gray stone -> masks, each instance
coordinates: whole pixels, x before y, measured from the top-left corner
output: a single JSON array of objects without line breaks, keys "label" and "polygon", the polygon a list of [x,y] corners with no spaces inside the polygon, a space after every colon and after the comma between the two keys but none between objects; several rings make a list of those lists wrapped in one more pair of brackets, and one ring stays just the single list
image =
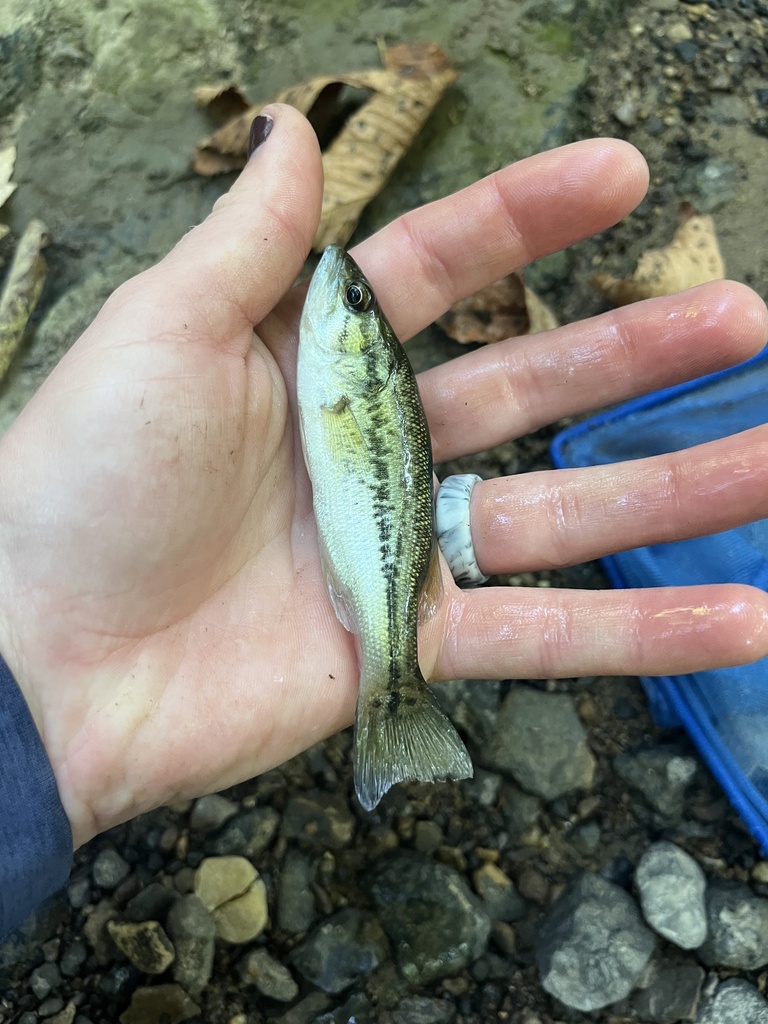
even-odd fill
[{"label": "gray stone", "polygon": [[116,951],[115,945],[105,926],[117,917],[117,909],[111,900],[107,898],[97,903],[83,925],[83,933],[86,940],[94,951],[100,964],[107,964],[114,958]]},{"label": "gray stone", "polygon": [[73,977],[77,975],[80,969],[85,962],[88,956],[87,949],[83,941],[78,938],[76,938],[66,946],[62,952],[59,964],[62,974],[67,977]]},{"label": "gray stone", "polygon": [[73,880],[67,887],[67,895],[71,906],[75,909],[81,909],[89,900],[91,881],[86,877],[82,877]]},{"label": "gray stone", "polygon": [[410,984],[424,984],[459,972],[484,953],[490,930],[490,919],[477,897],[472,894],[463,877],[454,869],[415,852],[402,850],[382,859],[376,864],[369,887],[382,924],[393,944],[401,972]]},{"label": "gray stone", "polygon": [[438,824],[432,821],[419,820],[415,823],[414,830],[414,846],[419,852],[427,854],[433,852],[444,844],[444,835],[442,830]]},{"label": "gray stone", "polygon": [[639,791],[664,823],[679,822],[683,815],[686,790],[693,780],[699,765],[693,757],[682,756],[676,752],[662,749],[650,749],[631,754],[620,754],[614,761],[614,768],[619,777]]},{"label": "gray stone", "polygon": [[190,814],[190,827],[196,831],[203,832],[210,832],[220,827],[237,813],[239,808],[237,804],[219,794],[209,794],[196,800]]},{"label": "gray stone", "polygon": [[768,1004],[756,988],[745,980],[733,978],[721,983],[718,987],[713,998],[704,1004],[696,1020],[696,1024],[768,1024]]},{"label": "gray stone", "polygon": [[277,912],[277,924],[281,930],[293,934],[308,931],[316,919],[315,899],[311,889],[314,873],[307,858],[297,851],[289,850],[286,854],[278,879]]},{"label": "gray stone", "polygon": [[176,953],[173,965],[173,977],[191,996],[197,996],[203,991],[211,976],[215,950],[216,927],[212,914],[197,896],[190,894],[179,899],[173,906],[168,914],[167,929]]},{"label": "gray stone", "polygon": [[200,1007],[175,983],[155,986],[137,988],[133,993],[129,1007],[119,1017],[121,1024],[178,1024],[200,1014]]},{"label": "gray stone", "polygon": [[524,916],[526,908],[525,900],[518,894],[514,884],[503,871],[494,864],[487,863],[473,873],[473,883],[476,891],[481,898],[486,911],[492,919],[508,922],[518,921]]},{"label": "gray stone", "polygon": [[178,897],[178,893],[172,889],[158,882],[151,882],[134,896],[126,905],[123,916],[126,921],[139,922],[147,920],[164,920],[172,906]]},{"label": "gray stone", "polygon": [[389,956],[389,947],[382,927],[372,914],[352,907],[339,911],[323,922],[292,952],[290,958],[302,975],[323,991],[333,994],[341,992],[352,984],[359,977],[376,969]]},{"label": "gray stone", "polygon": [[312,1024],[320,1014],[330,1005],[330,998],[323,992],[312,992],[284,1014],[272,1020],[269,1024]]},{"label": "gray stone", "polygon": [[451,1002],[441,999],[435,999],[423,996],[410,996],[401,1000],[392,1014],[394,1024],[450,1024],[455,1019],[456,1011],[455,1007]]},{"label": "gray stone", "polygon": [[140,923],[109,921],[106,927],[116,945],[129,961],[142,971],[149,974],[162,974],[174,960],[174,947],[160,924],[154,920]]},{"label": "gray stone", "polygon": [[365,994],[361,992],[353,992],[342,1004],[334,1009],[321,1014],[314,1019],[313,1024],[379,1024],[380,1016]]},{"label": "gray stone", "polygon": [[442,683],[435,687],[434,692],[440,703],[456,725],[466,734],[474,745],[481,748],[487,744],[493,733],[501,701],[501,682],[496,680],[456,680]]},{"label": "gray stone", "polygon": [[588,746],[586,734],[576,712],[573,700],[569,694],[550,694],[520,686],[512,689],[504,701],[496,719],[494,731],[484,752],[485,759],[490,766],[511,776],[525,789],[549,801],[577,789],[588,789],[593,784],[596,762]]},{"label": "gray stone", "polygon": [[641,905],[645,919],[658,933],[681,948],[692,949],[699,947],[705,940],[707,932],[707,919],[704,898],[706,879],[703,872],[695,860],[681,848],[669,842],[662,841],[652,845],[641,858],[635,873],[635,883],[639,892]]},{"label": "gray stone", "polygon": [[705,975],[704,971],[698,964],[688,963],[677,965],[659,967],[648,986],[635,993],[632,1000],[632,1005],[640,1019],[647,1024],[675,1024],[679,1021],[694,1020]]},{"label": "gray stone", "polygon": [[262,994],[279,1002],[290,1002],[298,996],[299,989],[297,984],[287,967],[276,960],[263,948],[258,948],[249,952],[239,963],[238,970],[241,981],[245,984],[253,984]]},{"label": "gray stone", "polygon": [[56,990],[60,984],[62,979],[59,967],[54,963],[45,963],[34,969],[30,977],[29,985],[32,991],[37,998],[41,1000],[45,999],[51,992]]},{"label": "gray stone", "polygon": [[296,796],[289,800],[284,811],[281,826],[283,836],[287,839],[303,840],[323,849],[339,850],[350,844],[354,834],[355,820],[346,802],[342,797],[317,792],[311,796]]},{"label": "gray stone", "polygon": [[567,1006],[586,1012],[600,1009],[627,996],[641,977],[654,949],[654,936],[644,925],[635,902],[622,888],[598,876],[586,874],[572,883],[557,902],[540,928],[536,953],[537,963],[544,988]]},{"label": "gray stone", "polygon": [[49,997],[39,1004],[37,1012],[39,1017],[47,1018],[59,1013],[64,1008],[64,1000],[59,997]]},{"label": "gray stone", "polygon": [[130,872],[130,867],[115,849],[107,848],[99,852],[94,861],[92,871],[94,883],[103,889],[110,890],[114,889]]},{"label": "gray stone", "polygon": [[206,852],[218,855],[237,854],[253,860],[259,857],[271,844],[277,832],[281,816],[272,808],[267,806],[254,808],[238,814],[230,819],[213,835],[206,841]]},{"label": "gray stone", "polygon": [[708,885],[706,892],[706,903],[708,927],[708,938],[698,951],[699,958],[707,965],[755,970],[768,963],[768,899],[756,896],[747,886],[716,879]]},{"label": "gray stone", "polygon": [[47,1017],[47,1024],[73,1024],[76,1014],[76,1007],[74,1001],[69,1001],[64,1007],[54,1014]]},{"label": "gray stone", "polygon": [[738,182],[736,165],[731,162],[712,158],[690,168],[683,177],[681,191],[699,212],[710,213],[732,199],[735,194]]}]

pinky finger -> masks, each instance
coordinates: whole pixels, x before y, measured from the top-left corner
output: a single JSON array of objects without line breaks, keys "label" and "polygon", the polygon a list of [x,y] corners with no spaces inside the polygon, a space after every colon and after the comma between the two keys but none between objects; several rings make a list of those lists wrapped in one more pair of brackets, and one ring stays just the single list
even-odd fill
[{"label": "pinky finger", "polygon": [[449,609],[444,639],[434,676],[439,679],[472,678],[560,678],[587,675],[650,675],[677,674],[749,663],[768,655],[768,594],[746,585],[720,585],[609,591],[552,590],[540,588],[491,588],[457,593]]}]

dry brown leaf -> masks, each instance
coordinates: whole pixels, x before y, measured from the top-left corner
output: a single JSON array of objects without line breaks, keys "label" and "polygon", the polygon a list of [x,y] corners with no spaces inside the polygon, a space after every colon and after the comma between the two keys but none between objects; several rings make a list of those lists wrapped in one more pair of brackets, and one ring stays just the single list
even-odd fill
[{"label": "dry brown leaf", "polygon": [[617,306],[648,298],[673,294],[705,282],[725,278],[725,266],[721,255],[712,217],[684,211],[684,220],[667,247],[649,251],[642,255],[632,276],[626,279],[620,279],[608,274],[595,275],[590,282]]},{"label": "dry brown leaf", "polygon": [[40,251],[48,241],[45,226],[39,221],[32,219],[20,238],[0,296],[0,382],[5,375],[23,337],[30,316],[39,298],[48,268]]},{"label": "dry brown leaf", "polygon": [[538,295],[526,286],[521,273],[513,273],[456,304],[436,322],[450,337],[462,344],[479,343],[493,343],[523,335],[539,333],[559,326],[555,316]]},{"label": "dry brown leaf", "polygon": [[[370,97],[345,121],[323,153],[324,189],[321,219],[313,247],[319,252],[328,244],[344,245],[352,234],[365,207],[381,190],[399,161],[410,146],[436,104],[457,75],[446,54],[435,44],[403,44],[385,51],[386,67],[342,75],[320,76],[283,90],[273,101],[291,104],[309,117],[321,137],[334,120],[335,102],[344,86],[370,93]],[[264,104],[251,105],[198,145],[192,165],[199,174],[210,175],[238,169],[244,165],[251,122]],[[219,98],[223,92],[218,87],[208,98]]]}]

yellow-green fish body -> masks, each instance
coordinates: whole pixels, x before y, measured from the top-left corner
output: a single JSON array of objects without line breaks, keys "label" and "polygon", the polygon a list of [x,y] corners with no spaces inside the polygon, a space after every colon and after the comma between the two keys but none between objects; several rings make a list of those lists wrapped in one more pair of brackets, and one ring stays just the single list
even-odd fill
[{"label": "yellow-green fish body", "polygon": [[439,581],[435,541],[431,445],[413,369],[357,264],[343,249],[329,245],[319,263],[308,292],[301,323],[297,387],[304,454],[313,489],[313,501],[323,565],[336,614],[345,627],[359,636],[361,676],[355,731],[355,785],[360,804],[371,810],[395,782],[469,777],[473,769],[464,745],[425,683],[418,664],[417,629],[419,610],[428,581]]}]

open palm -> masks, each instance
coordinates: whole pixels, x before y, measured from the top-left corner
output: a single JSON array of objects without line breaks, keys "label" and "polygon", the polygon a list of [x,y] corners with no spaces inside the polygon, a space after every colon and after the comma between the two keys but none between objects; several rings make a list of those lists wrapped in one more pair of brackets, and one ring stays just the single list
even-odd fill
[{"label": "open palm", "polygon": [[[354,643],[334,617],[321,572],[309,488],[298,440],[293,377],[303,288],[291,288],[310,247],[319,213],[323,177],[317,144],[308,122],[288,107],[274,106],[274,131],[206,222],[188,234],[160,265],[119,288],[0,443],[0,648],[25,693],[47,748],[77,845],[104,828],[171,799],[218,789],[267,769],[352,721],[358,681]],[[753,353],[765,341],[766,308],[748,288],[719,282],[675,298],[652,301],[541,336],[502,343],[421,375],[420,383],[438,461],[483,449],[565,415],[728,365]],[[768,651],[768,598],[759,591],[737,586],[613,593],[490,588],[463,594],[447,579],[443,605],[420,639],[423,667],[433,678],[674,672],[759,658]],[[640,201],[647,181],[643,159],[626,144],[604,140],[581,143],[516,164],[458,194],[400,219],[355,250],[400,338],[407,339],[456,301],[534,258],[611,225]],[[622,548],[718,530],[768,514],[768,430],[761,428],[693,451],[618,467],[540,474],[483,483],[473,495],[472,522],[480,568],[497,573],[573,563]]]}]

